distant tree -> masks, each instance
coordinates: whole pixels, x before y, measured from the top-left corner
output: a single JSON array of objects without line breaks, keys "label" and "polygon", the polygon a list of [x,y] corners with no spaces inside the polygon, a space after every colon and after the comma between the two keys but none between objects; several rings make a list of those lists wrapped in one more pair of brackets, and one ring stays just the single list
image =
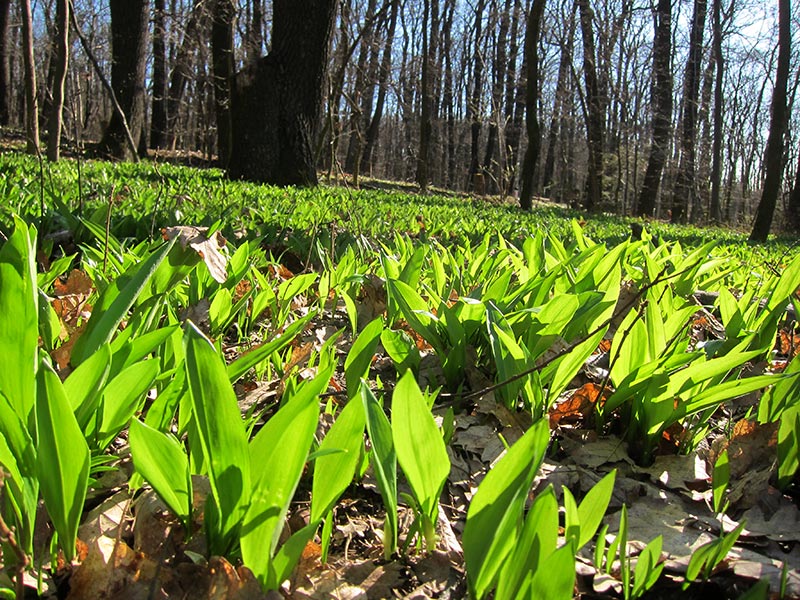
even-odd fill
[{"label": "distant tree", "polygon": [[793,186],[789,197],[787,215],[787,229],[796,235],[800,235],[800,152],[798,155],[798,163],[795,175]]},{"label": "distant tree", "polygon": [[433,102],[433,68],[438,45],[439,0],[424,0],[423,43],[422,83],[421,87],[422,101],[420,124],[420,141],[417,165],[416,179],[421,191],[427,191],[430,176],[429,171],[430,150],[432,134]]},{"label": "distant tree", "polygon": [[642,186],[636,207],[636,213],[641,216],[653,216],[663,168],[666,162],[672,114],[673,83],[671,63],[671,8],[672,0],[658,0],[655,16],[655,35],[653,47],[653,75],[651,92],[652,134],[650,152]]},{"label": "distant tree", "polygon": [[589,159],[584,206],[587,210],[592,211],[598,208],[602,200],[603,174],[604,106],[598,79],[597,67],[593,28],[594,13],[588,0],[577,0],[580,16],[580,21],[583,44],[583,64],[586,87],[585,99],[586,105],[586,123]]},{"label": "distant tree", "polygon": [[166,36],[165,11],[165,0],[154,0],[152,44],[153,63],[152,70],[152,90],[150,140],[150,148],[157,149],[165,147],[168,122],[167,117],[167,97],[168,93],[167,76]]},{"label": "distant tree", "polygon": [[703,33],[707,8],[707,0],[695,0],[691,25],[689,48],[683,85],[683,95],[681,111],[680,156],[673,197],[671,219],[673,223],[681,223],[686,221],[689,207],[693,205],[696,192],[695,172],[697,135],[697,120],[702,53]]},{"label": "distant tree", "polygon": [[236,8],[232,0],[213,0],[211,28],[212,66],[214,85],[215,112],[217,128],[217,141],[219,161],[222,168],[227,168],[232,154],[233,136],[230,89],[231,82],[234,74],[233,35],[233,23],[236,12]]},{"label": "distant tree", "polygon": [[467,104],[467,119],[470,123],[471,142],[470,151],[469,179],[468,188],[474,189],[476,182],[476,178],[481,168],[479,156],[479,144],[482,118],[481,103],[483,88],[483,69],[484,59],[481,45],[483,37],[482,30],[485,0],[477,0],[474,10],[474,46],[472,59],[472,70],[471,77],[467,82],[471,89],[471,94]]},{"label": "distant tree", "polygon": [[48,137],[47,158],[52,161],[58,161],[60,154],[60,144],[63,120],[62,118],[64,103],[65,82],[67,74],[69,55],[69,0],[56,0],[56,17],[54,25],[54,42],[55,52],[53,58],[52,101],[50,107],[50,113],[48,121]]},{"label": "distant tree", "polygon": [[147,54],[146,47],[149,19],[148,0],[109,0],[111,19],[112,54],[111,87],[125,117],[124,121],[118,112],[114,111],[97,149],[100,153],[109,157],[121,160],[132,160],[133,156],[128,143],[125,130],[126,122],[132,138],[141,150],[144,139],[145,115],[145,71]]},{"label": "distant tree", "polygon": [[521,180],[520,207],[525,210],[530,210],[532,206],[534,172],[537,164],[541,145],[540,125],[538,120],[539,70],[539,58],[538,51],[542,17],[545,5],[545,0],[533,0],[528,16],[524,47],[525,60],[527,68],[526,77],[526,128],[528,136],[528,143],[522,165]]},{"label": "distant tree", "polygon": [[766,148],[764,154],[765,174],[761,197],[750,237],[750,241],[765,242],[770,230],[777,201],[780,191],[783,168],[784,138],[788,120],[787,97],[791,50],[791,23],[790,0],[778,0],[779,14],[778,55],[776,74],[771,107],[771,120]]},{"label": "distant tree", "polygon": [[335,0],[274,0],[271,50],[268,55],[236,75],[232,91],[232,145],[228,173],[232,178],[286,185],[316,185],[317,176],[312,147],[318,125],[330,36],[336,5]]},{"label": "distant tree", "polygon": [[714,89],[714,105],[712,155],[712,164],[710,176],[711,184],[711,190],[709,210],[709,215],[711,222],[718,223],[722,222],[721,192],[723,123],[724,98],[723,91],[725,68],[725,62],[722,49],[723,26],[721,4],[723,0],[713,0],[712,11],[713,28],[712,41],[712,50],[716,66]]},{"label": "distant tree", "polygon": [[9,58],[8,53],[8,19],[11,0],[0,0],[0,125],[4,126],[9,124],[10,118],[10,113],[9,109],[10,101],[10,87],[8,63]]},{"label": "distant tree", "polygon": [[22,26],[25,93],[26,151],[31,154],[38,154],[40,146],[39,142],[38,107],[38,98],[36,82],[36,73],[34,57],[33,23],[30,0],[21,0],[22,14]]}]

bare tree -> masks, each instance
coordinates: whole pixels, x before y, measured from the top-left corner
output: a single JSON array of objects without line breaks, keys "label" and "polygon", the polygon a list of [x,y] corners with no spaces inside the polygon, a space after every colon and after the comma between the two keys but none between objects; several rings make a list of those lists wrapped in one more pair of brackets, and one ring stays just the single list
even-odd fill
[{"label": "bare tree", "polygon": [[528,136],[528,143],[522,165],[521,180],[520,207],[525,210],[530,210],[532,206],[534,172],[537,164],[541,145],[540,125],[538,120],[537,109],[539,90],[539,62],[538,49],[541,30],[541,23],[545,5],[545,0],[534,0],[528,15],[524,49],[527,69],[526,76],[527,83],[526,92],[526,128]]},{"label": "bare tree", "polygon": [[53,73],[51,113],[48,122],[48,142],[47,155],[49,160],[58,161],[60,154],[60,144],[62,129],[62,117],[64,102],[65,81],[67,74],[69,55],[69,0],[56,0],[56,17],[54,31],[55,53],[54,60],[55,64]]},{"label": "bare tree", "polygon": [[788,119],[787,110],[787,95],[791,50],[791,23],[790,0],[778,0],[779,14],[778,54],[777,67],[771,107],[772,115],[766,148],[764,154],[765,175],[760,202],[757,209],[756,216],[750,236],[750,241],[765,242],[769,234],[780,189],[783,169],[784,139]]},{"label": "bare tree", "polygon": [[602,200],[603,180],[603,149],[604,107],[598,80],[593,28],[594,14],[589,4],[589,0],[577,0],[580,16],[580,21],[583,43],[583,63],[586,86],[585,98],[587,109],[587,131],[589,159],[584,208],[590,211],[597,209],[600,205]]},{"label": "bare tree", "polygon": [[23,54],[25,77],[26,149],[29,154],[39,154],[38,97],[36,83],[36,75],[33,46],[33,25],[30,0],[21,0],[22,14]]},{"label": "bare tree", "polygon": [[0,0],[0,125],[4,126],[9,124],[10,118],[9,103],[10,105],[10,87],[8,63],[9,59],[8,52],[8,33],[9,29],[8,24],[9,12],[11,0]]}]

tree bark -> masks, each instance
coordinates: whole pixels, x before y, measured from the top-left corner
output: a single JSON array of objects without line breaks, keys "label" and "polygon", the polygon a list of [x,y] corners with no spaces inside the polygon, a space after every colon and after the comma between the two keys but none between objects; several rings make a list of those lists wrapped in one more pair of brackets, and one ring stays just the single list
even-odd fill
[{"label": "tree bark", "polygon": [[211,36],[214,102],[217,131],[217,146],[219,163],[222,168],[227,168],[232,152],[231,84],[234,72],[233,45],[233,23],[236,8],[232,0],[214,0],[212,11]]},{"label": "tree bark", "polygon": [[666,162],[673,106],[671,56],[671,8],[672,0],[658,0],[655,18],[655,33],[653,49],[653,81],[651,91],[651,109],[653,117],[651,148],[643,182],[636,206],[636,214],[640,216],[653,217],[663,169]]},{"label": "tree bark", "polygon": [[696,133],[702,52],[703,33],[707,8],[707,0],[695,0],[690,35],[690,44],[684,80],[681,116],[682,129],[680,139],[680,159],[673,196],[671,222],[682,223],[686,221],[688,209],[693,205],[696,192],[695,171],[697,134]]},{"label": "tree bark", "polygon": [[22,0],[22,23],[24,74],[25,82],[26,151],[31,154],[39,154],[38,97],[36,83],[36,77],[33,46],[33,26],[30,0]]},{"label": "tree bark", "polygon": [[712,143],[712,163],[710,177],[711,182],[710,211],[710,222],[717,224],[722,221],[722,214],[720,197],[721,193],[721,174],[724,100],[723,91],[725,65],[722,49],[722,37],[721,0],[713,0],[713,51],[716,63],[716,69],[714,89],[714,105]]},{"label": "tree bark", "polygon": [[800,153],[798,156],[798,163],[793,186],[789,198],[788,204],[787,229],[795,235],[800,234]]},{"label": "tree bark", "polygon": [[350,117],[348,127],[350,133],[344,169],[347,173],[352,173],[357,182],[357,177],[361,155],[361,146],[363,135],[363,127],[364,119],[368,117],[369,112],[365,111],[364,103],[368,95],[368,65],[370,54],[374,52],[373,46],[375,25],[374,20],[376,0],[369,0],[361,33],[359,48],[359,54],[356,69],[356,76],[353,88]]},{"label": "tree bark", "polygon": [[328,42],[333,23],[336,5],[335,0],[274,0],[272,51],[252,67],[237,74],[232,91],[232,149],[228,171],[229,177],[282,185],[317,185],[317,176],[312,149],[319,118],[324,76],[327,64]]},{"label": "tree bark", "polygon": [[0,126],[5,126],[9,125],[10,119],[10,85],[8,63],[9,59],[8,50],[8,19],[11,0],[0,0]]},{"label": "tree bark", "polygon": [[[144,136],[145,114],[145,78],[147,33],[149,12],[148,8],[149,0],[109,0],[111,11],[112,61],[111,76],[111,85],[115,96],[124,113],[129,131],[138,148],[142,148],[141,141]],[[123,160],[135,160],[126,140],[125,124],[115,110],[98,146],[99,153],[114,159]]]},{"label": "tree bark", "polygon": [[771,109],[772,115],[764,157],[765,175],[762,192],[750,238],[753,242],[765,242],[769,234],[780,189],[783,169],[784,139],[788,120],[787,109],[787,92],[791,51],[791,25],[790,0],[778,0],[779,13],[778,60]]},{"label": "tree bark", "polygon": [[603,181],[603,128],[604,122],[603,103],[599,86],[596,67],[596,58],[593,29],[593,12],[589,4],[589,0],[578,0],[583,44],[583,62],[586,87],[587,121],[587,136],[589,155],[589,160],[584,207],[587,211],[592,211],[598,208],[602,201]]},{"label": "tree bark", "polygon": [[474,11],[475,15],[474,28],[475,41],[472,59],[473,63],[472,83],[472,93],[467,105],[467,118],[471,123],[471,158],[470,162],[468,188],[473,189],[475,177],[480,170],[479,155],[479,139],[481,127],[481,107],[483,60],[481,56],[482,23],[485,0],[478,0]]},{"label": "tree bark", "polygon": [[55,60],[53,82],[51,111],[48,121],[48,141],[47,156],[50,161],[59,161],[60,151],[60,143],[62,127],[62,119],[64,100],[64,90],[69,57],[69,0],[56,0],[56,17],[54,31]]},{"label": "tree bark", "polygon": [[430,148],[432,133],[433,94],[433,68],[437,47],[438,15],[439,0],[424,0],[423,48],[422,79],[421,87],[422,99],[422,106],[420,124],[420,142],[416,176],[417,183],[423,193],[427,192],[430,174],[428,168],[430,157]]},{"label": "tree bark", "polygon": [[166,147],[166,135],[168,123],[167,118],[167,97],[168,93],[167,80],[167,71],[165,13],[165,0],[154,0],[152,49],[153,53],[152,82],[152,92],[150,138],[150,148],[157,149]]},{"label": "tree bark", "polygon": [[539,60],[538,51],[542,17],[545,5],[545,0],[534,0],[528,15],[524,46],[524,52],[526,60],[526,129],[528,137],[528,145],[524,156],[521,173],[521,182],[520,205],[523,210],[530,210],[532,206],[534,173],[538,160],[541,144],[540,127],[537,114],[537,109],[539,90]]}]

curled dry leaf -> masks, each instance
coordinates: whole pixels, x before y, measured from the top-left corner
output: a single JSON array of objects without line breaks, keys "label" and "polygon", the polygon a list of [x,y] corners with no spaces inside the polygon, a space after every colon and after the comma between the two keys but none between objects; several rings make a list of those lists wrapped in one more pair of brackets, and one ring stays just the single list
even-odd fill
[{"label": "curled dry leaf", "polygon": [[219,232],[215,232],[210,238],[206,236],[208,228],[188,226],[176,226],[162,229],[162,237],[166,240],[171,240],[177,238],[183,250],[189,247],[197,252],[206,265],[212,277],[219,283],[224,283],[227,278],[227,258],[220,252],[220,248],[226,244],[226,240]]}]

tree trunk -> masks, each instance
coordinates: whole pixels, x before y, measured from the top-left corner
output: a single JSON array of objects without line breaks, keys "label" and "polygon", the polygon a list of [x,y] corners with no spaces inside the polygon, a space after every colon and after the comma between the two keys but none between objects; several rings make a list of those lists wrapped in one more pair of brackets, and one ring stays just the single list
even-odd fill
[{"label": "tree trunk", "polygon": [[598,208],[602,200],[603,178],[603,127],[604,123],[603,104],[597,76],[593,27],[593,12],[589,4],[589,0],[578,0],[583,44],[583,62],[586,87],[587,121],[587,136],[589,156],[589,160],[584,207],[587,211],[592,211]]},{"label": "tree trunk", "polygon": [[481,54],[482,23],[485,0],[478,0],[475,10],[475,22],[474,31],[475,39],[473,59],[472,94],[467,104],[467,117],[471,124],[471,158],[470,162],[468,188],[472,189],[475,176],[480,169],[479,156],[479,139],[481,127],[481,108],[483,60]]},{"label": "tree trunk", "polygon": [[493,194],[497,187],[495,182],[500,184],[500,192],[505,192],[504,177],[504,166],[503,157],[499,151],[499,138],[501,134],[500,126],[504,95],[505,73],[508,68],[507,49],[507,40],[510,23],[511,0],[506,0],[504,8],[501,14],[492,69],[492,104],[485,151],[483,163],[484,169],[490,180],[490,189]]},{"label": "tree trunk", "polygon": [[232,0],[215,0],[212,10],[211,37],[212,63],[215,113],[217,129],[217,144],[219,163],[222,168],[228,168],[232,150],[231,84],[234,72],[233,51],[233,24],[236,8]]},{"label": "tree trunk", "polygon": [[666,162],[671,124],[673,97],[672,93],[673,81],[671,66],[671,0],[659,0],[656,12],[655,33],[653,51],[653,81],[651,91],[651,110],[653,115],[652,136],[650,152],[642,186],[636,206],[636,214],[640,216],[653,217],[663,169]]},{"label": "tree trunk", "polygon": [[420,124],[420,147],[417,165],[416,179],[421,191],[426,193],[429,181],[429,166],[432,131],[433,95],[433,68],[437,47],[438,16],[439,0],[424,0],[423,48],[422,77],[421,87],[422,101],[422,106]]},{"label": "tree trunk", "polygon": [[545,0],[534,0],[528,15],[524,46],[524,52],[526,60],[526,129],[528,137],[528,145],[524,156],[521,173],[521,184],[520,205],[523,210],[530,210],[532,205],[534,173],[538,160],[541,143],[540,127],[537,114],[539,89],[539,60],[538,51],[542,17],[545,5]]},{"label": "tree trunk", "polygon": [[522,12],[521,0],[515,0],[511,20],[510,44],[505,86],[505,122],[507,131],[506,140],[506,170],[508,174],[505,191],[506,195],[512,195],[516,184],[518,171],[517,167],[519,142],[521,135],[521,127],[515,116],[516,105],[515,96],[518,80],[516,67],[519,51],[517,38],[520,16]]},{"label": "tree trunk", "polygon": [[366,139],[362,158],[362,162],[371,172],[374,148],[377,142],[380,124],[385,104],[392,59],[391,51],[396,28],[399,0],[391,0],[391,10],[388,27],[379,74],[377,97],[373,114],[366,134]]},{"label": "tree trunk", "polygon": [[167,71],[165,15],[165,0],[154,0],[152,49],[153,53],[152,82],[153,96],[151,106],[150,149],[159,149],[166,147],[167,117],[167,97],[168,93],[167,80]]},{"label": "tree trunk", "polygon": [[0,0],[0,126],[5,126],[9,125],[10,119],[10,95],[11,91],[8,64],[9,59],[7,38],[9,29],[8,24],[9,11],[11,0]]},{"label": "tree trunk", "polygon": [[[149,17],[148,0],[109,0],[111,17],[112,56],[111,83],[115,96],[125,115],[130,134],[139,147],[144,136],[145,116],[145,78],[147,33]],[[125,124],[119,114],[115,110],[98,146],[99,153],[115,159],[124,160],[134,160],[126,139]]]},{"label": "tree trunk", "polygon": [[693,204],[696,191],[695,172],[696,132],[702,51],[703,33],[707,8],[707,0],[695,0],[690,35],[690,44],[684,80],[681,116],[682,130],[680,138],[680,159],[673,196],[671,222],[682,223],[686,221],[688,209]]},{"label": "tree trunk", "polygon": [[369,0],[366,11],[365,20],[362,27],[355,81],[353,87],[351,106],[351,112],[348,126],[349,132],[349,139],[344,168],[345,172],[352,173],[357,181],[358,166],[361,156],[361,146],[363,135],[363,123],[368,114],[364,109],[364,101],[368,94],[366,89],[369,84],[368,77],[368,65],[370,54],[374,51],[373,47],[375,26],[374,21],[376,0]]},{"label": "tree trunk", "polygon": [[793,186],[789,198],[787,220],[787,227],[788,231],[795,235],[800,235],[800,153],[798,156],[798,163]]},{"label": "tree trunk", "polygon": [[38,105],[33,45],[33,26],[30,0],[21,0],[22,10],[23,57],[25,76],[25,103],[26,125],[26,151],[31,154],[39,154],[39,147]]},{"label": "tree trunk", "polygon": [[767,143],[764,156],[765,174],[761,197],[750,237],[750,241],[765,242],[770,230],[777,201],[780,191],[783,168],[784,140],[787,124],[787,93],[791,48],[791,25],[790,0],[778,0],[779,12],[778,61],[771,108],[772,114]]},{"label": "tree trunk", "polygon": [[56,16],[54,30],[55,63],[54,70],[51,111],[48,121],[48,139],[47,158],[52,161],[58,161],[60,154],[60,143],[62,127],[62,119],[64,100],[64,90],[68,64],[69,54],[69,0],[56,0]]},{"label": "tree trunk", "polygon": [[722,216],[720,197],[721,189],[721,173],[724,99],[723,94],[724,72],[724,58],[722,50],[722,37],[721,0],[713,0],[713,48],[716,64],[716,69],[714,91],[714,100],[712,156],[712,163],[710,176],[711,182],[710,211],[710,222],[717,224],[721,222]]},{"label": "tree trunk", "polygon": [[228,171],[229,177],[282,185],[316,185],[317,178],[312,149],[319,118],[324,76],[327,64],[328,42],[333,23],[336,5],[335,0],[274,0],[272,50],[254,66],[237,74],[232,92],[232,149]]}]

